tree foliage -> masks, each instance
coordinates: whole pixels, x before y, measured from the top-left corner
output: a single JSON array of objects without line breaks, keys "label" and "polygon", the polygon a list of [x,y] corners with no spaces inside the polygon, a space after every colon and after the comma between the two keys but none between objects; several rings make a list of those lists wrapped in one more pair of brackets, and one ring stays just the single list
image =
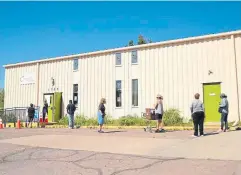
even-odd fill
[{"label": "tree foliage", "polygon": [[[137,45],[148,44],[148,43],[152,43],[152,40],[151,39],[147,39],[142,35],[140,34],[138,37],[137,41]],[[134,46],[134,41],[132,40],[130,40],[127,46]]]},{"label": "tree foliage", "polygon": [[0,89],[0,109],[3,108],[4,108],[4,90],[2,89]]},{"label": "tree foliage", "polygon": [[128,44],[128,46],[134,46],[134,41],[132,40],[130,40]]}]

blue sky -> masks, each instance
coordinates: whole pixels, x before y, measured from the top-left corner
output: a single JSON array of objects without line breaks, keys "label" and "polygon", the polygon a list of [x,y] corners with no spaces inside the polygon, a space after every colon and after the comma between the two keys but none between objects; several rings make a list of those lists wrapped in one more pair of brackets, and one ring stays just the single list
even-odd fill
[{"label": "blue sky", "polygon": [[45,58],[92,51],[125,46],[131,38],[136,41],[139,33],[155,41],[159,41],[213,33],[223,32],[241,29],[241,2],[0,2],[0,88],[4,86],[4,69],[1,65],[12,63],[34,60]]}]

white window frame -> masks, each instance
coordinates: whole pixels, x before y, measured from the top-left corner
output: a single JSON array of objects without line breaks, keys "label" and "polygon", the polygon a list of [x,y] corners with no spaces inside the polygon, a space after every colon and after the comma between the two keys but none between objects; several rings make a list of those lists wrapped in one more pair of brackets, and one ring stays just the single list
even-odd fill
[{"label": "white window frame", "polygon": [[[115,107],[118,108],[122,108],[123,104],[123,102],[122,99],[123,101],[122,96],[122,91],[123,93],[122,89],[122,80],[116,80],[115,85]],[[117,82],[120,82],[121,83],[120,86],[121,84],[120,91],[121,89],[121,94],[120,99],[121,97],[120,101],[121,105],[119,106],[117,106],[117,92],[116,94],[117,90]]]},{"label": "white window frame", "polygon": [[[78,58],[74,58],[73,61],[73,71],[78,71],[79,69],[79,59]],[[77,61],[77,65],[78,64],[76,69],[75,65],[75,61]]]},{"label": "white window frame", "polygon": [[[133,65],[137,65],[138,63],[138,54],[137,50],[133,50],[132,52],[131,50],[131,64]],[[136,54],[136,62],[133,62],[133,55],[134,51]]]},{"label": "white window frame", "polygon": [[[115,53],[115,64],[117,67],[121,67],[122,65],[122,54],[120,53]],[[117,64],[117,55],[120,55],[120,64]]]},{"label": "white window frame", "polygon": [[[132,87],[131,94],[132,95],[131,100],[132,98],[132,107],[138,107],[139,105],[139,80],[135,78],[136,79],[132,79],[132,85],[131,83]],[[133,86],[133,81],[136,80],[137,80],[137,105],[134,104],[133,95],[134,91]]]}]

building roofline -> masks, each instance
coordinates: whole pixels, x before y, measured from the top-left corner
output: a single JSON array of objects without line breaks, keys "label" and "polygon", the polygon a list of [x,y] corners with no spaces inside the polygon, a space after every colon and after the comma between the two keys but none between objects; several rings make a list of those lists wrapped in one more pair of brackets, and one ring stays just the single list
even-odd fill
[{"label": "building roofline", "polygon": [[153,47],[171,44],[176,44],[185,42],[189,42],[194,41],[207,39],[214,38],[223,37],[228,36],[241,34],[241,30],[236,30],[238,31],[224,32],[222,33],[205,35],[201,36],[191,37],[180,39],[171,40],[159,42],[152,43],[140,45],[124,47],[97,51],[86,53],[77,54],[65,56],[51,58],[43,59],[32,61],[25,62],[12,64],[4,65],[2,66],[5,68],[6,68],[25,65],[30,64],[34,64],[53,61],[58,61],[63,60],[72,59],[76,57],[83,57],[95,55],[102,54],[117,52],[132,50],[145,48],[149,47]]}]

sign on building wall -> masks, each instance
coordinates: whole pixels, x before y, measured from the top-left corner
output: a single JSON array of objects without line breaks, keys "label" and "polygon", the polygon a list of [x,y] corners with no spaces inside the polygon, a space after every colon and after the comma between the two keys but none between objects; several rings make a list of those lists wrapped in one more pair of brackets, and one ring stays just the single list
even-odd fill
[{"label": "sign on building wall", "polygon": [[35,74],[36,73],[25,73],[24,75],[20,77],[20,84],[23,85],[30,84],[34,84],[35,82],[35,77],[36,79]]}]

